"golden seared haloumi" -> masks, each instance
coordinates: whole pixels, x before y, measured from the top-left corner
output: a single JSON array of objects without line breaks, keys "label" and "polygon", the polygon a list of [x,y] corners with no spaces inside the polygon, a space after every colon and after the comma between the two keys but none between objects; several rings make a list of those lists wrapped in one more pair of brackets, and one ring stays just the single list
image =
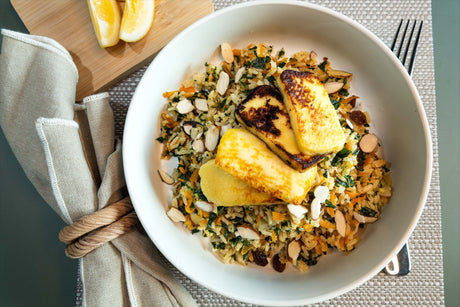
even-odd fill
[{"label": "golden seared haloumi", "polygon": [[284,202],[266,193],[260,191],[250,186],[243,181],[229,174],[214,163],[214,160],[211,160],[201,166],[199,172],[201,188],[208,201],[209,201],[219,206],[233,206],[256,205],[280,203]]},{"label": "golden seared haloumi", "polygon": [[295,204],[300,204],[305,197],[307,193],[316,180],[317,170],[316,165],[303,172],[299,172],[290,167],[266,146],[264,142],[250,132],[244,129],[229,129],[222,137],[219,144],[215,160],[215,164],[230,174],[240,179],[249,185],[284,201]]},{"label": "golden seared haloumi", "polygon": [[345,142],[345,135],[341,126],[335,110],[323,85],[315,75],[307,72],[301,72],[290,70],[285,70],[276,78],[276,82],[279,89],[283,96],[283,100],[289,114],[292,127],[297,138],[297,142],[301,151],[310,155],[324,154],[341,150]]},{"label": "golden seared haloumi", "polygon": [[289,165],[299,171],[304,171],[321,160],[326,155],[318,155],[312,156],[302,153],[298,147],[295,135],[290,123],[289,115],[283,102],[283,98],[280,92],[272,86],[267,85],[263,85],[258,87],[243,101],[237,107],[235,113],[236,118],[244,127],[264,141],[270,149]]}]

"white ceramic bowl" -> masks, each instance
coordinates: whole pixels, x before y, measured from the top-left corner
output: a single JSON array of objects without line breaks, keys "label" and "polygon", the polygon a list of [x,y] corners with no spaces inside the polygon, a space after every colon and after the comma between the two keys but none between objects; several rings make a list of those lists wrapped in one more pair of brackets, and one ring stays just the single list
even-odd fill
[{"label": "white ceramic bowl", "polygon": [[[136,211],[147,233],[158,248],[169,261],[191,279],[216,292],[241,301],[265,305],[294,305],[318,302],[340,295],[358,286],[379,272],[402,246],[413,230],[422,211],[427,194],[431,175],[431,145],[426,117],[415,86],[398,60],[380,40],[362,26],[340,14],[319,6],[291,1],[257,1],[231,7],[214,13],[198,21],[173,39],[156,57],[147,70],[136,90],[126,118],[123,150],[125,174],[129,191]],[[290,52],[313,49],[320,57],[327,56],[334,68],[353,72],[352,93],[357,95],[372,118],[371,128],[383,141],[386,159],[391,162],[394,195],[384,211],[381,219],[368,227],[356,250],[348,256],[335,253],[320,258],[318,263],[305,273],[289,270],[281,274],[269,269],[236,265],[223,265],[197,235],[191,235],[182,225],[173,223],[166,215],[168,193],[156,174],[160,161],[160,145],[153,140],[159,135],[159,115],[166,102],[161,93],[178,88],[183,80],[193,72],[202,69],[204,62],[213,56],[219,45],[228,41],[233,47],[242,47],[250,43],[266,42],[274,46],[274,50],[284,47]]]}]

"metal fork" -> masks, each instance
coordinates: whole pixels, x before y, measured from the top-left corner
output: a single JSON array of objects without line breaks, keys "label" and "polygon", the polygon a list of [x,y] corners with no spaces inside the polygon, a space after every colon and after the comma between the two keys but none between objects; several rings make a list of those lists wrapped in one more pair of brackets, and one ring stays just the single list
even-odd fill
[{"label": "metal fork", "polygon": [[[400,22],[391,46],[391,49],[405,67],[411,76],[417,49],[423,24],[423,20],[419,22],[417,33],[413,42],[413,39],[414,32],[417,24],[417,20],[413,21],[409,36],[407,39],[406,36],[411,21],[407,20],[401,37],[399,37],[404,22],[403,18]],[[406,242],[398,254],[393,257],[384,269],[388,275],[394,275],[403,276],[408,274],[411,269],[410,256],[408,247]],[[407,67],[406,62],[408,55],[411,56]],[[412,44],[412,51],[409,55],[409,50]],[[405,46],[403,54],[402,53],[404,45]]]}]

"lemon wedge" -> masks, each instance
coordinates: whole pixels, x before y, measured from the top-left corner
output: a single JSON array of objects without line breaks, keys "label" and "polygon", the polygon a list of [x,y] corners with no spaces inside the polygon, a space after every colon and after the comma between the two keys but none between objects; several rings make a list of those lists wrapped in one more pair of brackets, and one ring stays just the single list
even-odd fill
[{"label": "lemon wedge", "polygon": [[122,19],[121,24],[120,35],[120,39],[127,42],[134,42],[139,40],[147,34],[151,27],[153,22],[154,16],[154,0],[126,0]]},{"label": "lemon wedge", "polygon": [[119,40],[119,35],[121,16],[120,6],[116,0],[87,0],[92,21],[96,34],[99,44],[103,48],[113,46],[117,44]]}]

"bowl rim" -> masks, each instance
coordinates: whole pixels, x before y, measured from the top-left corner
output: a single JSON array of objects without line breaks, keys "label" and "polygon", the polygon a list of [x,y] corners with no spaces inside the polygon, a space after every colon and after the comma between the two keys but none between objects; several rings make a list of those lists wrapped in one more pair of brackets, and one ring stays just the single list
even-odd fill
[{"label": "bowl rim", "polygon": [[[288,301],[278,302],[274,302],[270,300],[253,300],[245,298],[245,302],[254,304],[273,305],[295,305],[316,303],[336,297],[358,287],[376,275],[404,245],[414,230],[419,220],[424,208],[428,195],[431,182],[433,157],[432,156],[432,140],[429,125],[424,107],[416,86],[404,67],[394,53],[373,33],[357,22],[341,13],[319,5],[306,2],[301,2],[294,0],[260,0],[236,4],[216,11],[196,21],[178,34],[164,47],[160,51],[151,62],[141,79],[135,91],[128,109],[124,130],[124,135],[128,137],[131,133],[129,124],[132,120],[131,104],[135,103],[136,99],[139,94],[138,88],[143,85],[144,77],[152,70],[154,70],[158,59],[164,53],[168,53],[169,49],[196,27],[222,15],[234,11],[256,6],[276,5],[285,6],[296,6],[304,8],[311,9],[327,14],[351,26],[363,34],[383,51],[392,61],[396,65],[406,81],[415,100],[419,117],[423,127],[423,132],[425,137],[426,149],[425,176],[423,182],[423,188],[420,195],[416,210],[404,234],[388,255],[381,263],[374,265],[374,269],[363,275],[349,284],[326,294],[306,299],[296,299]],[[241,301],[243,299],[223,292],[220,288],[216,288],[197,279],[185,269],[181,268],[181,272],[189,278],[206,288],[227,297]],[[129,191],[132,184],[131,177],[129,174],[129,163],[128,159],[123,158],[123,165],[126,182]],[[137,209],[136,203],[137,195],[131,195],[134,208]],[[124,153],[128,151],[126,140],[122,145]],[[177,268],[177,262],[173,259],[167,259]],[[138,217],[142,224],[148,221],[143,221],[143,216],[139,215]],[[149,239],[155,243],[154,238],[149,235]],[[165,254],[159,247],[158,249]]]}]

